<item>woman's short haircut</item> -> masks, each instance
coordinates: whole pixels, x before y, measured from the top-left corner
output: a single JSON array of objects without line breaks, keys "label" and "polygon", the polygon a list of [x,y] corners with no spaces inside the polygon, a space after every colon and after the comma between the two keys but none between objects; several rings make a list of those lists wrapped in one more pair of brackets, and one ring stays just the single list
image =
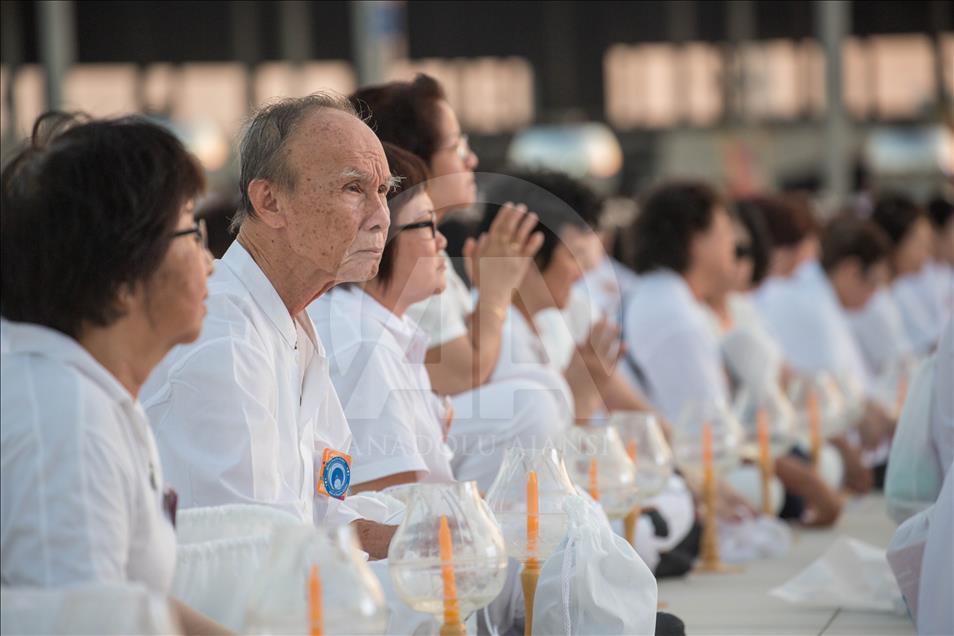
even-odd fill
[{"label": "woman's short haircut", "polygon": [[487,232],[505,202],[526,205],[528,211],[536,214],[539,219],[534,231],[542,234],[544,241],[534,259],[541,272],[551,263],[555,249],[562,241],[562,233],[568,226],[583,231],[594,230],[598,225],[603,203],[599,196],[585,184],[561,172],[538,170],[512,169],[490,179],[486,192],[486,202],[478,233]]},{"label": "woman's short haircut", "polygon": [[885,233],[891,241],[892,245],[896,247],[902,242],[918,219],[924,217],[924,211],[912,198],[900,193],[887,193],[878,197],[875,203],[871,218]]},{"label": "woman's short haircut", "polygon": [[419,157],[390,143],[384,142],[383,146],[391,174],[397,178],[397,183],[387,194],[391,223],[391,228],[380,262],[376,278],[386,287],[393,277],[393,264],[397,255],[397,217],[400,210],[412,199],[419,194],[427,192],[426,185],[428,174],[427,167]]},{"label": "woman's short haircut", "polygon": [[410,82],[392,82],[360,89],[349,97],[354,108],[363,116],[382,142],[388,142],[412,153],[429,165],[432,157],[437,150],[441,141],[437,124],[437,102],[447,99],[444,90],[434,78],[424,74],[419,74]]},{"label": "woman's short haircut", "polygon": [[844,261],[853,258],[859,260],[864,272],[881,261],[887,262],[891,249],[890,239],[880,227],[872,221],[855,217],[851,215],[841,215],[828,223],[823,230],[821,238],[821,264],[826,272],[830,272]]},{"label": "woman's short haircut", "polygon": [[764,279],[768,271],[773,246],[771,236],[766,228],[765,219],[750,199],[737,201],[735,208],[737,217],[747,230],[750,238],[753,264],[751,285],[758,286]]},{"label": "woman's short haircut", "polygon": [[204,173],[197,161],[168,129],[139,117],[89,121],[66,113],[47,113],[36,122],[30,144],[16,155],[2,172],[0,260],[0,313],[5,319],[42,325],[76,338],[85,326],[107,327],[123,315],[116,298],[123,288],[147,283],[162,263],[184,204],[205,189]]},{"label": "woman's short haircut", "polygon": [[927,210],[928,216],[936,230],[942,230],[954,217],[954,201],[939,194],[931,199],[927,206]]},{"label": "woman's short haircut", "polygon": [[644,273],[663,268],[667,268],[681,274],[690,268],[690,247],[695,236],[708,230],[711,226],[717,208],[722,206],[722,200],[714,188],[702,181],[673,181],[661,185],[649,192],[631,228],[631,239],[633,243],[634,265],[637,273]]},{"label": "woman's short haircut", "polygon": [[809,202],[806,198],[793,193],[786,194],[769,194],[752,197],[746,200],[746,205],[751,211],[753,216],[760,216],[769,238],[774,248],[793,248],[806,238],[817,234],[819,229]]}]

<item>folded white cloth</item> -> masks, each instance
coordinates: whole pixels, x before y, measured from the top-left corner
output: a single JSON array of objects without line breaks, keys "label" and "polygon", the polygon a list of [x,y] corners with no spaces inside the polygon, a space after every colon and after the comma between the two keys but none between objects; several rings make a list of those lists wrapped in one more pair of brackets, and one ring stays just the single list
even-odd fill
[{"label": "folded white cloth", "polygon": [[[760,468],[754,464],[747,464],[738,467],[724,475],[723,479],[735,490],[748,501],[751,506],[757,510],[762,510],[762,486]],[[776,515],[784,504],[784,488],[779,479],[773,475],[770,481],[770,488],[771,508]]]},{"label": "folded white cloth", "polygon": [[790,580],[770,591],[771,595],[794,604],[822,608],[841,608],[849,610],[891,612],[903,615],[906,610],[899,590],[886,560],[885,551],[851,537],[839,537],[822,556]]},{"label": "folded white cloth", "polygon": [[734,523],[719,524],[719,534],[720,556],[726,563],[742,563],[763,558],[773,558],[782,556],[789,551],[792,539],[789,527],[779,519],[765,516],[753,517]]}]

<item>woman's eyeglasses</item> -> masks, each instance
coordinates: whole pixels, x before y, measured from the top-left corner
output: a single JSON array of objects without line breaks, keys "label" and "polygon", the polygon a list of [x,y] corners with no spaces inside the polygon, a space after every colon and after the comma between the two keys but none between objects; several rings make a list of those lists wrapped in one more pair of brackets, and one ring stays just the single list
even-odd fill
[{"label": "woman's eyeglasses", "polygon": [[173,232],[172,238],[193,235],[197,243],[205,249],[208,249],[208,237],[206,223],[205,219],[199,219],[192,228]]},{"label": "woman's eyeglasses", "polygon": [[431,212],[428,220],[398,226],[392,230],[393,235],[394,235],[407,230],[430,228],[431,238],[436,238],[437,228],[436,216],[434,212]]},{"label": "woman's eyeglasses", "polygon": [[735,247],[735,256],[736,260],[751,259],[753,258],[753,249],[751,245],[743,244],[737,244]]}]

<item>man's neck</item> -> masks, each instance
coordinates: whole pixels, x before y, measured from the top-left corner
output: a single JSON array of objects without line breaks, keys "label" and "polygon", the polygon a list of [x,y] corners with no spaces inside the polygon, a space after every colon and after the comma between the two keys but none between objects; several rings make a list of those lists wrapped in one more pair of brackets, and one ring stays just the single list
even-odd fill
[{"label": "man's neck", "polygon": [[263,236],[254,230],[248,228],[249,224],[244,224],[236,239],[246,250],[268,279],[280,297],[293,319],[306,309],[308,305],[334,285],[335,281],[333,274],[315,270],[311,264],[295,257],[286,242],[280,240],[280,235]]}]

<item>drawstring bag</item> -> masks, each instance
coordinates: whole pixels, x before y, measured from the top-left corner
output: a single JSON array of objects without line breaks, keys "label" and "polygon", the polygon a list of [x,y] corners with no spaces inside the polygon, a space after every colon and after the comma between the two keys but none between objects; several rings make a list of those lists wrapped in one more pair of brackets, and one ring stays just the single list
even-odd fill
[{"label": "drawstring bag", "polygon": [[181,510],[177,516],[177,551],[176,568],[171,593],[186,604],[230,629],[237,630],[243,626],[244,608],[256,575],[268,552],[271,533],[275,526],[301,523],[290,513],[264,506],[235,504],[231,505]]},{"label": "drawstring bag", "polygon": [[931,443],[930,434],[931,405],[933,401],[935,358],[931,357],[921,364],[915,373],[896,428],[890,452],[885,483],[885,497],[889,516],[899,523],[934,504],[940,491],[943,480],[943,472],[936,459],[937,455]]},{"label": "drawstring bag", "polygon": [[657,585],[650,570],[626,540],[614,534],[597,504],[582,497],[568,497],[563,505],[569,517],[567,535],[562,544],[544,563],[536,590],[533,617],[533,633],[541,635],[560,634],[573,635],[617,634],[644,635],[654,634],[657,608]]}]

